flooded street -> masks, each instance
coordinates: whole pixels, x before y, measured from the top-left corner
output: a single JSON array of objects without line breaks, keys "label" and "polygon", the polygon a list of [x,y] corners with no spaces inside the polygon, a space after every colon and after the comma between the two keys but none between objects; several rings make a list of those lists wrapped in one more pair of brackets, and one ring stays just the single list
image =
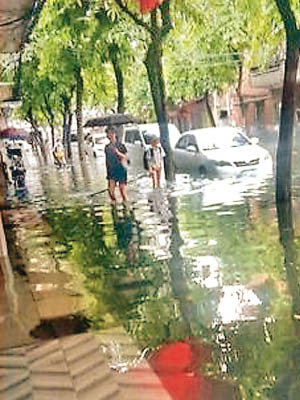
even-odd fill
[{"label": "flooded street", "polygon": [[[291,219],[278,228],[274,191],[274,177],[261,173],[221,180],[195,180],[187,175],[177,175],[174,187],[153,190],[148,176],[130,174],[128,189],[130,204],[110,206],[106,189],[104,158],[89,160],[83,168],[76,162],[74,167],[58,169],[53,166],[41,167],[37,159],[31,159],[26,178],[27,193],[18,197],[10,193],[11,206],[29,212],[38,212],[40,219],[30,228],[19,219],[16,223],[23,231],[23,237],[32,259],[38,242],[52,242],[53,259],[68,267],[67,273],[74,276],[72,283],[62,277],[55,282],[41,276],[55,270],[55,265],[48,268],[38,262],[35,287],[44,302],[44,329],[34,329],[35,337],[43,337],[47,329],[48,310],[56,305],[57,313],[50,318],[61,318],[63,313],[59,308],[58,287],[65,288],[73,297],[73,304],[65,308],[73,315],[77,313],[81,322],[80,329],[90,328],[97,332],[122,326],[138,346],[142,357],[147,357],[173,399],[183,400],[202,399],[298,399],[300,364],[299,336],[300,332],[299,261],[300,172],[295,163],[294,218],[294,237],[286,237]],[[113,342],[107,345],[114,368],[122,370],[129,361],[126,353]],[[74,304],[79,297],[82,302],[80,313]]]}]

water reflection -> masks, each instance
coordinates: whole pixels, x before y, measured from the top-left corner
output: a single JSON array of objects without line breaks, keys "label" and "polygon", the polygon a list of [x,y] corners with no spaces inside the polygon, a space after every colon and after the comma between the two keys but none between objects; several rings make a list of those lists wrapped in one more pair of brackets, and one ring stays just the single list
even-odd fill
[{"label": "water reflection", "polygon": [[295,237],[295,233],[293,215],[293,207],[292,200],[290,199],[285,203],[277,203],[278,226],[280,234],[280,239],[284,252],[284,263],[289,291],[292,300],[291,315],[294,325],[295,335],[298,339],[294,347],[291,347],[285,356],[286,364],[287,367],[276,383],[276,389],[274,393],[274,399],[280,399],[284,398],[296,400],[299,396],[300,383],[299,379],[300,373],[300,345],[299,341],[300,329],[300,293],[299,270],[300,262],[298,252],[298,246]]},{"label": "water reflection", "polygon": [[[297,344],[299,307],[299,291],[297,263],[298,239],[291,228],[292,215],[288,207],[278,211],[280,234],[279,238],[274,199],[273,182],[269,180],[213,181],[194,181],[186,176],[179,176],[173,190],[152,190],[145,179],[130,186],[131,203],[127,208],[120,204],[112,207],[107,203],[106,193],[88,199],[87,194],[106,187],[105,177],[98,166],[87,163],[85,171],[78,165],[63,171],[45,169],[39,176],[28,183],[30,203],[43,212],[53,230],[57,246],[57,256],[70,260],[84,279],[88,306],[86,314],[94,330],[99,330],[123,325],[145,354],[157,354],[168,345],[174,343],[188,345],[190,356],[196,360],[189,372],[195,376],[199,373],[209,387],[211,398],[230,400],[236,398],[237,387],[241,399],[266,399],[293,398],[297,386],[296,379],[299,368]],[[209,349],[210,356],[204,360],[196,357],[199,348]],[[201,398],[198,389],[194,389],[195,398]]]}]

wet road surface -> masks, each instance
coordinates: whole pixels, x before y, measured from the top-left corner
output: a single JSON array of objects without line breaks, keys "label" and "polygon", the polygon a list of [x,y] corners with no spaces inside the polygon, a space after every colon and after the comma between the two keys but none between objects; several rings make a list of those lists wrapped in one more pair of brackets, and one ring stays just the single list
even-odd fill
[{"label": "wet road surface", "polygon": [[[294,205],[294,236],[284,242],[278,226],[274,196],[274,178],[260,173],[222,181],[192,180],[188,175],[177,175],[173,188],[152,190],[149,178],[129,176],[129,205],[110,206],[107,195],[103,159],[90,160],[83,168],[79,164],[63,169],[40,167],[37,159],[28,171],[26,179],[27,191],[22,197],[11,196],[12,205],[37,212],[47,228],[52,244],[52,255],[58,263],[72,265],[74,274],[81,283],[72,287],[73,295],[78,289],[82,301],[78,311],[91,330],[100,331],[122,325],[138,345],[143,356],[147,357],[173,399],[294,399],[298,398],[300,362],[299,353],[299,231],[299,212],[298,185],[295,186]],[[43,299],[50,302],[45,309],[45,316],[55,303],[53,293],[59,285],[66,287],[64,280],[57,283],[40,280],[35,282]],[[110,343],[106,349],[112,354],[112,363],[117,369],[126,366],[126,358],[117,345]],[[34,240],[30,243],[26,225],[18,222],[29,249],[34,248],[38,239],[43,241],[42,234],[36,233]],[[300,175],[295,168],[295,182]],[[67,312],[68,306],[56,316]],[[42,263],[37,268],[42,272]]]}]

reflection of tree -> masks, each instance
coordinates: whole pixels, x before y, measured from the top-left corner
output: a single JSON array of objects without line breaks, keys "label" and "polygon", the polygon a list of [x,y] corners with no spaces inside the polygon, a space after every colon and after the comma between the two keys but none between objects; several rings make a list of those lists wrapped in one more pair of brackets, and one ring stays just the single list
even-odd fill
[{"label": "reflection of tree", "polygon": [[284,398],[294,400],[299,398],[300,383],[299,379],[300,375],[300,345],[299,341],[300,333],[300,322],[299,318],[300,314],[300,292],[299,269],[299,262],[294,235],[293,216],[292,200],[290,199],[283,203],[278,201],[277,205],[278,226],[280,234],[280,239],[284,252],[284,263],[289,290],[292,300],[292,319],[294,322],[295,331],[298,342],[296,346],[287,353],[288,359],[285,368],[285,372],[283,376],[277,383],[274,399],[282,399]]},{"label": "reflection of tree", "polygon": [[[189,299],[184,268],[184,263],[179,251],[182,241],[179,234],[176,217],[172,219],[171,234],[171,260],[158,260],[147,250],[141,249],[141,228],[132,210],[104,207],[95,211],[93,207],[78,207],[48,211],[48,220],[55,231],[58,242],[67,249],[66,256],[72,259],[84,275],[87,291],[96,301],[95,308],[89,316],[96,327],[106,326],[112,320],[109,314],[122,323],[129,332],[134,335],[141,345],[153,348],[167,341],[173,341],[185,338],[191,334],[191,320],[194,312],[192,303]],[[170,207],[175,211],[175,200]]]},{"label": "reflection of tree", "polygon": [[192,336],[191,320],[193,313],[193,305],[189,298],[189,289],[187,285],[187,279],[185,273],[185,261],[180,253],[180,249],[183,244],[183,241],[180,235],[176,210],[176,197],[170,197],[169,202],[170,210],[172,214],[171,221],[171,238],[170,249],[171,257],[169,261],[169,265],[170,283],[174,296],[178,301],[185,327],[187,336]]},{"label": "reflection of tree", "polygon": [[[88,293],[96,299],[96,305],[91,317],[95,325],[99,327],[105,325],[105,318],[111,314],[144,343],[148,343],[148,336],[152,331],[153,339],[152,344],[156,343],[160,322],[165,324],[174,302],[159,298],[158,294],[166,280],[164,263],[154,259],[148,251],[138,250],[140,245],[140,229],[132,211],[113,209],[112,214],[107,207],[95,213],[93,208],[76,206],[78,207],[48,211],[47,217],[56,234],[57,239],[67,250],[66,255],[76,263],[85,277],[85,283]],[[151,318],[156,313],[160,314],[160,318]],[[157,307],[157,301],[162,301],[161,307]]]},{"label": "reflection of tree", "polygon": [[[48,211],[48,219],[56,234],[57,240],[67,249],[66,254],[78,267],[84,276],[87,292],[93,297],[95,306],[89,317],[97,328],[121,323],[137,340],[142,347],[154,348],[164,343],[184,339],[189,336],[205,337],[212,340],[213,330],[205,320],[199,313],[199,306],[211,307],[206,301],[214,290],[196,285],[191,291],[191,282],[187,283],[191,266],[182,252],[182,242],[177,215],[184,222],[182,209],[176,210],[176,199],[169,198],[169,208],[172,214],[169,220],[170,236],[169,259],[161,260],[156,259],[151,252],[142,248],[145,238],[141,231],[141,225],[137,220],[134,211],[118,208],[83,206]],[[228,376],[237,380],[244,394],[244,399],[250,399],[255,390],[264,399],[273,398],[274,377],[282,376],[289,355],[293,346],[292,322],[286,316],[289,306],[283,293],[281,298],[278,294],[271,298],[269,315],[274,315],[275,321],[260,320],[238,323],[227,328],[228,342],[232,347],[232,358]],[[208,249],[206,241],[213,237],[217,243],[214,248],[218,256],[230,251],[230,260],[237,265],[242,250],[231,249],[230,245],[234,231],[232,221],[236,224],[241,217],[241,213],[231,219],[227,214],[226,222],[230,226],[224,231],[221,216],[206,214],[187,205],[190,220],[186,222],[192,224],[191,233],[206,242],[197,245],[195,249],[188,249],[191,255],[204,253]],[[239,244],[252,258],[248,261],[248,270],[243,279],[245,280],[262,265],[266,266],[270,255],[263,252],[255,257],[263,238],[265,220],[259,220],[258,227],[252,226],[250,233],[245,229],[243,236],[244,243]],[[268,225],[272,238],[264,238],[278,254],[272,229]],[[231,272],[225,277],[227,282],[235,279]],[[275,263],[268,267],[268,272],[275,266],[280,267]],[[247,251],[247,246],[252,248]]]},{"label": "reflection of tree", "polygon": [[77,177],[75,169],[73,164],[71,164],[70,167],[70,177],[72,184],[72,189],[75,191],[77,191],[79,186],[78,183],[78,177]]},{"label": "reflection of tree", "polygon": [[278,203],[277,206],[278,224],[280,235],[280,240],[284,250],[284,263],[286,271],[289,288],[292,297],[293,303],[293,312],[295,316],[300,315],[300,288],[299,275],[297,269],[298,262],[298,258],[296,246],[294,239],[293,214],[292,206],[292,202],[290,199],[287,203]]},{"label": "reflection of tree", "polygon": [[[187,199],[185,206],[180,208],[178,214],[180,221],[181,228],[184,232],[187,241],[193,244],[184,249],[185,255],[192,258],[199,256],[208,255],[214,256],[220,258],[222,266],[221,272],[224,284],[230,284],[238,282],[244,284],[248,284],[254,274],[269,274],[270,278],[275,279],[280,278],[281,272],[281,251],[277,235],[276,224],[267,207],[262,207],[260,211],[260,218],[253,223],[251,214],[248,204],[237,204],[233,206],[225,206],[218,210],[200,210],[198,204],[193,204],[193,199]],[[211,241],[213,245],[209,244]]]}]

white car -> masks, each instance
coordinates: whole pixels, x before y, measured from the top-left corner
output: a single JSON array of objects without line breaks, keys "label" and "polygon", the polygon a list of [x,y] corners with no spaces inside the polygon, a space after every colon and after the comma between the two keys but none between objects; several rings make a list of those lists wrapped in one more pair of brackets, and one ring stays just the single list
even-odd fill
[{"label": "white car", "polygon": [[[155,136],[160,137],[159,123],[151,123],[149,124],[142,124],[138,125],[138,126],[144,137],[146,141],[147,142],[151,143],[151,137]],[[174,149],[177,142],[181,135],[176,125],[172,124],[168,124],[169,134],[169,138],[171,149]]]},{"label": "white car", "polygon": [[[151,124],[129,125],[123,127],[123,132],[121,142],[124,143],[128,151],[128,155],[129,165],[137,171],[144,171],[144,166],[143,157],[146,150],[150,147],[153,136],[161,137],[160,136],[159,126],[156,122]],[[171,148],[174,149],[176,143],[181,135],[179,131],[176,126],[172,124],[168,124],[170,141]]]},{"label": "white car", "polygon": [[241,128],[229,127],[212,127],[210,128],[198,129],[185,132],[178,141],[173,152],[174,162],[176,171],[188,172],[190,173],[195,172],[203,176],[211,177],[218,176],[225,177],[229,175],[238,175],[242,172],[253,170],[264,170],[264,172],[272,173],[272,158],[268,151],[258,145],[258,138],[251,139],[246,136]]},{"label": "white car", "polygon": [[86,147],[86,151],[89,156],[98,157],[104,157],[105,153],[104,152],[105,145],[109,143],[109,141],[107,138],[106,133],[93,133],[95,134],[87,135],[89,136],[85,139]]}]

